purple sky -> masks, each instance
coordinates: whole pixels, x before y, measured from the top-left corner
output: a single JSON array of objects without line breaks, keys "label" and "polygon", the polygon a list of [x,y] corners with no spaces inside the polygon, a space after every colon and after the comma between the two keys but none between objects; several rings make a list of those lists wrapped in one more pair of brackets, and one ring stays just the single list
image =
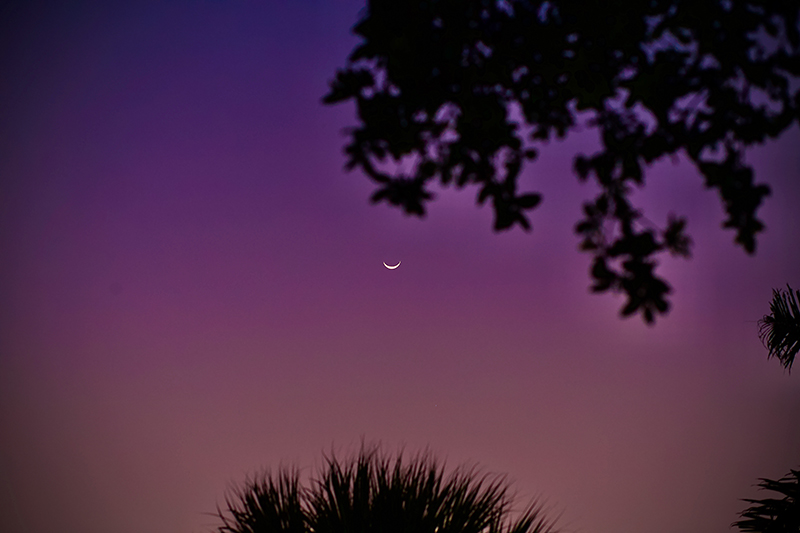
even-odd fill
[{"label": "purple sky", "polygon": [[[571,156],[592,146],[592,134],[548,146],[523,181],[545,197],[533,216],[534,232],[491,233],[491,211],[474,207],[474,191],[441,194],[424,220],[406,218],[397,209],[367,204],[373,187],[361,173],[344,173],[342,128],[355,123],[353,106],[323,107],[319,100],[356,41],[349,31],[362,5],[359,1],[176,1],[107,3],[68,8],[25,4],[0,15],[0,517],[8,533],[200,533],[218,524],[211,514],[229,487],[262,467],[293,463],[312,469],[331,446],[343,453],[356,449],[361,438],[413,451],[428,447],[451,465],[470,462],[509,476],[523,501],[541,495],[571,533],[725,533],[762,477],[779,478],[800,462],[800,376],[786,374],[759,343],[756,321],[768,311],[772,288],[800,285],[800,158],[797,126],[777,142],[747,152],[758,177],[774,188],[760,214],[769,229],[760,236],[757,255],[749,258],[720,227],[723,208],[690,165],[665,162],[650,170],[648,187],[638,197],[651,220],[663,221],[669,210],[687,216],[695,244],[693,260],[666,260],[661,270],[674,287],[672,312],[653,328],[617,317],[622,298],[589,294],[589,256],[578,252],[572,229],[592,191],[571,174]],[[403,266],[391,272],[381,265],[401,260]]]}]

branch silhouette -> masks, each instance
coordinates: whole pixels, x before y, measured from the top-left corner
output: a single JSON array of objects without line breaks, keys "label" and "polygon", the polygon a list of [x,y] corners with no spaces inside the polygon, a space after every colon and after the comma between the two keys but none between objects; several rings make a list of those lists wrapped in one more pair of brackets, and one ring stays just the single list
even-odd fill
[{"label": "branch silhouette", "polygon": [[751,255],[756,251],[756,235],[765,227],[755,214],[770,188],[754,182],[753,169],[743,160],[746,147],[778,136],[800,118],[800,92],[793,85],[800,75],[800,13],[797,3],[780,0],[710,0],[701,4],[684,0],[589,2],[578,0],[434,0],[407,2],[368,0],[365,12],[352,31],[362,38],[332,82],[324,104],[355,101],[359,125],[348,130],[347,170],[359,168],[379,186],[370,200],[397,206],[410,215],[423,216],[433,196],[430,185],[477,188],[477,204],[491,203],[496,232],[517,226],[530,231],[528,213],[543,200],[538,192],[518,192],[517,181],[525,163],[533,161],[548,139],[563,138],[585,124],[597,130],[603,148],[594,154],[576,154],[573,167],[580,181],[595,180],[601,192],[584,206],[584,217],[574,226],[582,250],[592,255],[591,291],[624,293],[628,298],[620,313],[625,317],[639,313],[648,324],[669,310],[670,285],[655,273],[660,254],[689,257],[691,246],[684,219],[670,214],[662,229],[643,224],[643,212],[631,203],[631,191],[645,185],[646,168],[661,159],[683,154],[703,176],[707,188],[716,190],[728,215],[723,226],[735,231],[735,242]]}]

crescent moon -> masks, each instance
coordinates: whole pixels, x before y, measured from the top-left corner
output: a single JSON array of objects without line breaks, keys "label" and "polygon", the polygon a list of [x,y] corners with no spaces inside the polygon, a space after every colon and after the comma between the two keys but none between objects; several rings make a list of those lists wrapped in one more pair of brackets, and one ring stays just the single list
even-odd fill
[{"label": "crescent moon", "polygon": [[397,261],[399,262],[395,265],[393,266],[387,265],[384,261],[383,264],[387,269],[393,270],[399,267],[401,263],[401,261]]}]

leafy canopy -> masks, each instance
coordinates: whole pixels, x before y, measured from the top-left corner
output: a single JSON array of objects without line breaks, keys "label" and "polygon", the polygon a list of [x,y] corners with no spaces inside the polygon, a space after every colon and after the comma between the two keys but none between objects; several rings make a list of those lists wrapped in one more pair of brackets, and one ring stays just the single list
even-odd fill
[{"label": "leafy canopy", "polygon": [[583,205],[584,215],[575,227],[581,249],[593,255],[591,271],[593,292],[622,292],[628,296],[621,315],[640,314],[647,323],[653,323],[657,314],[667,312],[670,286],[654,272],[659,254],[689,257],[691,243],[682,218],[670,215],[662,229],[648,222],[630,200],[632,189],[644,186],[646,168],[664,157],[685,156],[705,179],[705,187],[717,190],[727,214],[723,227],[735,230],[735,241],[751,254],[756,250],[756,234],[764,228],[755,213],[770,188],[754,182],[753,171],[742,158],[746,147],[777,136],[800,118],[800,94],[795,83],[800,75],[800,14],[797,2],[782,0],[617,0],[605,3],[576,0],[369,0],[362,17],[352,30],[363,40],[350,54],[346,67],[338,71],[324,100],[327,105],[354,99],[360,125],[349,130],[347,169],[359,168],[379,185],[371,201],[389,203],[415,216],[424,216],[432,183],[477,188],[478,205],[489,201],[494,211],[494,230],[531,227],[527,214],[542,201],[539,193],[518,191],[517,180],[525,162],[534,160],[544,143],[586,126],[597,129],[603,148],[594,154],[576,154],[573,168],[581,181],[592,179],[599,185],[600,194]]}]

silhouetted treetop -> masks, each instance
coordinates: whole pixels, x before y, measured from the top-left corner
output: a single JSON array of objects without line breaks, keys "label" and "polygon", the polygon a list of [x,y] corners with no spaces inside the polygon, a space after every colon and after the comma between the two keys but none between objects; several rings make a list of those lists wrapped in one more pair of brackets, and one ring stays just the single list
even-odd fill
[{"label": "silhouetted treetop", "polygon": [[787,292],[773,289],[773,299],[770,305],[770,314],[763,317],[759,322],[759,337],[768,349],[768,358],[775,357],[781,362],[782,366],[790,372],[797,353],[800,352],[800,303],[800,290],[793,291],[787,283]]},{"label": "silhouetted treetop", "polygon": [[349,132],[347,169],[360,168],[379,185],[371,201],[392,203],[412,215],[424,216],[433,182],[457,187],[476,186],[478,204],[492,202],[495,231],[518,226],[530,230],[527,212],[540,204],[541,194],[518,191],[517,180],[525,162],[534,160],[543,142],[587,126],[598,130],[602,149],[594,154],[576,154],[573,167],[581,181],[593,179],[601,192],[584,206],[584,215],[575,228],[582,249],[592,254],[593,292],[624,292],[628,299],[621,314],[641,313],[647,323],[668,310],[668,284],[653,273],[659,253],[689,257],[691,241],[684,232],[685,220],[670,215],[662,229],[647,221],[629,198],[634,187],[644,186],[646,167],[666,156],[682,155],[696,166],[709,188],[716,189],[728,214],[723,226],[735,230],[735,241],[751,254],[756,250],[756,234],[764,228],[755,213],[770,188],[754,182],[752,169],[742,159],[746,146],[775,137],[799,119],[800,97],[796,83],[800,74],[800,15],[797,2],[782,0],[619,0],[610,2],[498,0],[369,0],[361,18],[352,30],[363,39],[337,74],[323,102],[330,104],[354,99],[360,124]]},{"label": "silhouetted treetop", "polygon": [[249,480],[226,498],[226,512],[217,508],[217,515],[224,524],[217,529],[219,533],[541,533],[556,533],[555,522],[545,516],[543,507],[535,501],[525,508],[517,509],[507,483],[503,478],[482,475],[473,469],[458,469],[448,474],[434,457],[424,454],[409,459],[400,454],[393,458],[381,452],[379,447],[363,447],[358,455],[341,462],[333,456],[325,457],[325,464],[309,485],[303,486],[298,469],[282,469],[275,475],[267,471]]}]

